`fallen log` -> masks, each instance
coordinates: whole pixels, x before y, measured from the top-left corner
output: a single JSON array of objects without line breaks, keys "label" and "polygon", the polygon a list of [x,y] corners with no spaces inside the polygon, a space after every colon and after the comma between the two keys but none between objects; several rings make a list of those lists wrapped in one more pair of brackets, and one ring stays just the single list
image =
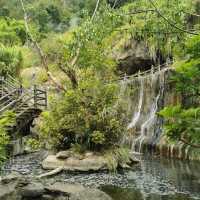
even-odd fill
[{"label": "fallen log", "polygon": [[55,175],[63,171],[63,167],[59,167],[47,173],[42,174],[36,177],[38,178],[42,178]]}]

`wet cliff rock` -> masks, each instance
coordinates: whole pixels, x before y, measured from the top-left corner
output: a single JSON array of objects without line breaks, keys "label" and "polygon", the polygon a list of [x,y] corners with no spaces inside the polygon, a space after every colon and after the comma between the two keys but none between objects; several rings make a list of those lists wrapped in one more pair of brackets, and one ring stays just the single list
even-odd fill
[{"label": "wet cliff rock", "polygon": [[118,70],[127,74],[133,74],[138,72],[139,71],[144,71],[150,69],[151,67],[154,63],[153,59],[152,59],[144,42],[139,42],[133,39],[127,39],[121,46],[120,48],[115,50],[113,55],[118,64]]}]

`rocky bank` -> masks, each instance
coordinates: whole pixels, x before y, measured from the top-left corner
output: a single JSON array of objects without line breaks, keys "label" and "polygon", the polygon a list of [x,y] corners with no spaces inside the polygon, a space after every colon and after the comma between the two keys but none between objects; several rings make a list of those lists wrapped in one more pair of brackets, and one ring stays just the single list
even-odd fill
[{"label": "rocky bank", "polygon": [[61,182],[57,182],[53,184],[46,182],[36,178],[27,176],[23,176],[17,173],[12,173],[5,177],[1,178],[0,183],[0,199],[3,200],[39,200],[111,200],[111,199],[108,195],[101,191],[97,189],[90,189],[78,184],[69,184]]}]

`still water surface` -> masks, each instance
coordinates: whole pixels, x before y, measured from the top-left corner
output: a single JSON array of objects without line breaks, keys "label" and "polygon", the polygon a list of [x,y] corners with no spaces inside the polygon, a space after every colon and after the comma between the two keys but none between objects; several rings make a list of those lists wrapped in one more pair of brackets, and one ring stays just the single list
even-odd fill
[{"label": "still water surface", "polygon": [[[200,162],[193,162],[154,158],[151,156],[141,158],[141,163],[133,167],[133,170],[114,174],[110,174],[106,172],[92,173],[73,173],[65,172],[53,177],[52,181],[57,182],[78,183],[90,188],[100,188],[111,196],[115,200],[200,200]],[[1,173],[5,175],[15,171],[25,175],[36,175],[44,173],[46,172],[41,169],[41,161],[43,160],[43,156],[39,153],[34,153],[34,154],[18,156],[9,161],[2,169]]]},{"label": "still water surface", "polygon": [[109,185],[105,185],[100,188],[108,194],[115,200],[189,200],[200,199],[200,162],[194,162],[184,161],[161,159],[155,159],[143,158],[141,164],[137,166],[135,170],[127,172],[126,177],[128,181],[128,186],[124,187]]}]

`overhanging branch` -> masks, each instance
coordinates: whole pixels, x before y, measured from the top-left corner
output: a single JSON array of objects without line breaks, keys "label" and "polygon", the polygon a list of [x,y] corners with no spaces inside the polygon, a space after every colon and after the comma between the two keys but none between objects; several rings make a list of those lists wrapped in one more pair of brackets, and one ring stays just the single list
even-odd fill
[{"label": "overhanging branch", "polygon": [[186,30],[177,26],[176,24],[163,15],[160,11],[156,6],[154,2],[151,0],[149,0],[149,1],[154,8],[158,15],[161,17],[171,26],[182,32],[184,32],[188,34],[195,35],[199,35],[199,34],[192,32],[188,30]]},{"label": "overhanging branch", "polygon": [[35,39],[34,38],[29,28],[28,21],[28,17],[24,4],[23,0],[20,0],[21,4],[24,14],[24,21],[25,27],[27,34],[29,37],[31,42],[32,42],[36,49],[39,56],[40,56],[41,62],[47,74],[47,75],[51,81],[52,81],[54,85],[60,89],[65,91],[66,90],[56,79],[49,70],[49,68],[47,62],[46,57],[42,49]]}]

